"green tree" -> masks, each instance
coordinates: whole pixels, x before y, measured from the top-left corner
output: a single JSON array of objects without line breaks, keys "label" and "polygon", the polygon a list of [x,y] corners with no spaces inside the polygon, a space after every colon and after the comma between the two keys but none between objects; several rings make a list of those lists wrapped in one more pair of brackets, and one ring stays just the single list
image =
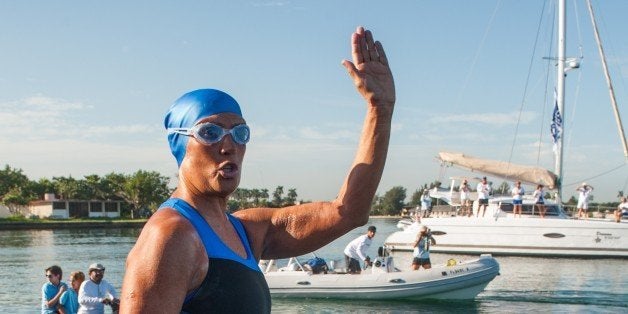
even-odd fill
[{"label": "green tree", "polygon": [[421,202],[422,192],[423,191],[418,189],[412,194],[410,203],[408,204],[411,206],[419,206]]},{"label": "green tree", "polygon": [[272,203],[274,207],[281,207],[283,204],[283,196],[284,190],[283,186],[277,186],[274,192],[273,193],[273,198]]},{"label": "green tree", "polygon": [[3,203],[9,210],[12,215],[16,215],[20,213],[20,207],[29,204],[27,203],[33,199],[21,188],[19,187],[15,187],[4,194],[3,199]]},{"label": "green tree", "polygon": [[497,188],[495,191],[497,195],[510,195],[509,191],[511,190],[509,183],[505,181],[503,181]]},{"label": "green tree", "polygon": [[[135,214],[139,209],[155,207],[166,199],[167,199],[171,191],[167,187],[169,179],[153,171],[149,172],[149,171],[140,170],[126,177],[121,187],[121,189],[116,191],[117,195],[119,196],[131,205],[131,218],[135,218]],[[119,177],[116,178],[116,184],[120,184]]]},{"label": "green tree", "polygon": [[376,194],[373,199],[371,205],[371,210],[370,214],[375,215],[383,215],[384,213],[382,209],[381,199],[383,199]]},{"label": "green tree", "polygon": [[53,177],[52,181],[55,187],[55,189],[59,195],[61,199],[76,199],[79,193],[80,188],[78,183],[75,179],[71,177]]},{"label": "green tree", "polygon": [[20,206],[26,205],[30,201],[36,198],[36,197],[32,191],[32,185],[26,175],[24,175],[22,170],[10,167],[9,165],[5,165],[4,169],[0,170],[0,202],[9,208],[9,211],[13,214],[18,214]]},{"label": "green tree", "polygon": [[400,186],[396,186],[387,191],[383,197],[381,203],[382,207],[382,211],[387,215],[399,215],[404,205],[404,201],[406,197],[406,189]]},{"label": "green tree", "polygon": [[269,191],[268,189],[261,189],[260,192],[260,203],[256,206],[267,207],[269,206],[269,204],[268,200],[270,196]]},{"label": "green tree", "polygon": [[297,190],[293,188],[288,190],[287,196],[285,200],[285,204],[288,205],[293,205],[296,203],[297,197],[298,196],[296,191]]},{"label": "green tree", "polygon": [[55,185],[52,181],[46,178],[41,178],[37,181],[31,181],[32,191],[37,198],[42,198],[46,193],[50,193],[57,194],[56,190]]}]

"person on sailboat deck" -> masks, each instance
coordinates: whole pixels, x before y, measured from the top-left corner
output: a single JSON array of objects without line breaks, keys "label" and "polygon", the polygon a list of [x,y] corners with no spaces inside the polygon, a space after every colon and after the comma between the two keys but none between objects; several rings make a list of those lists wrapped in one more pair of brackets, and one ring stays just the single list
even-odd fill
[{"label": "person on sailboat deck", "polygon": [[421,213],[422,217],[428,217],[430,212],[431,212],[431,203],[432,203],[430,195],[428,189],[425,189],[422,194],[421,201]]},{"label": "person on sailboat deck", "polygon": [[429,256],[429,251],[430,245],[436,245],[436,241],[435,241],[426,225],[422,225],[416,239],[415,243],[414,243],[412,267],[413,270],[418,270],[421,266],[425,269],[431,269],[431,262]]},{"label": "person on sailboat deck", "polygon": [[621,220],[623,216],[628,215],[628,198],[626,197],[621,197],[621,201],[617,208],[614,212],[615,221],[619,223]]},{"label": "person on sailboat deck", "polygon": [[[270,291],[258,264],[259,259],[278,259],[302,255],[314,251],[352,230],[367,223],[372,202],[384,169],[389,143],[393,110],[396,98],[393,76],[382,43],[374,40],[371,31],[358,27],[351,37],[352,62],[345,59],[342,63],[365,102],[365,116],[356,154],[347,175],[334,200],[314,202],[279,208],[252,208],[240,210],[232,214],[227,212],[227,203],[230,195],[237,189],[241,179],[243,160],[251,134],[238,103],[226,93],[213,89],[201,89],[184,94],[170,108],[165,118],[169,144],[178,165],[178,185],[171,196],[147,222],[127,258],[121,297],[120,313],[269,313],[271,309]],[[255,57],[255,49],[266,49],[252,45],[251,56]]]},{"label": "person on sailboat deck", "polygon": [[544,196],[545,190],[544,192],[544,187],[542,184],[538,184],[540,185],[537,185],[536,189],[533,194],[533,196],[535,200],[535,206],[539,209],[539,213],[542,219],[543,218],[544,218],[546,210],[544,203]]},{"label": "person on sailboat deck", "polygon": [[587,218],[588,203],[590,194],[593,189],[593,187],[589,185],[588,186],[586,182],[584,182],[575,190],[580,193],[579,194],[577,206],[578,212],[578,219],[583,218],[581,217]]},{"label": "person on sailboat deck", "polygon": [[521,218],[522,210],[522,206],[523,196],[525,192],[524,188],[521,186],[521,182],[517,181],[514,186],[511,190],[511,194],[513,198],[513,211],[515,219],[516,217],[518,212],[520,218]]},{"label": "person on sailboat deck", "polygon": [[483,218],[488,205],[488,201],[491,188],[491,187],[488,183],[486,177],[483,177],[481,182],[477,184],[478,203],[478,207],[476,215],[476,217],[479,217],[480,210],[481,210],[483,206],[482,216]]},{"label": "person on sailboat deck", "polygon": [[472,215],[472,210],[470,198],[469,199],[470,190],[467,179],[464,179],[461,184],[459,188],[460,195],[461,209],[461,215],[471,217]]}]

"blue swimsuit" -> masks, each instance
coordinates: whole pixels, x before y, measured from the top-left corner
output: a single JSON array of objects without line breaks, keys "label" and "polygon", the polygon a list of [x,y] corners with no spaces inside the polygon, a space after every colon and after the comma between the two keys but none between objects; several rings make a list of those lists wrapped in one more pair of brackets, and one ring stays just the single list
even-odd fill
[{"label": "blue swimsuit", "polygon": [[204,219],[191,205],[181,199],[171,198],[162,204],[160,208],[173,208],[192,223],[201,238],[209,258],[207,275],[199,288],[187,296],[183,305],[182,313],[271,313],[271,301],[269,289],[263,274],[260,270],[251,250],[250,245],[243,226],[238,219],[228,213],[227,217],[236,230],[247,254],[248,258],[244,259],[235,253],[221,241]]}]

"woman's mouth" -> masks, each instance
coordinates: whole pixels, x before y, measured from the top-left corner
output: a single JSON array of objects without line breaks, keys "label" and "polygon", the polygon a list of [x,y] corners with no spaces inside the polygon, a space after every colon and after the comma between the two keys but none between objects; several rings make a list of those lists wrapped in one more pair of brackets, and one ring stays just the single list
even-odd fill
[{"label": "woman's mouth", "polygon": [[233,178],[237,177],[238,173],[238,166],[234,163],[227,163],[218,169],[218,173],[224,178],[230,179]]}]

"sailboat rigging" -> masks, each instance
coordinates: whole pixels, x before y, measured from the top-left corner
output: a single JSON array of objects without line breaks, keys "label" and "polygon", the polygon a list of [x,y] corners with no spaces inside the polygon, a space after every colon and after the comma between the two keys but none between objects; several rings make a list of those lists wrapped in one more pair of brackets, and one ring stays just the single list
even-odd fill
[{"label": "sailboat rigging", "polygon": [[[494,196],[488,200],[488,208],[480,215],[477,197],[471,196],[474,201],[472,218],[456,214],[461,210],[460,193],[454,189],[456,177],[452,179],[450,190],[435,188],[430,191],[431,197],[442,200],[451,206],[451,211],[438,217],[425,217],[417,219],[414,223],[403,223],[397,224],[404,230],[393,233],[385,241],[385,245],[394,250],[411,250],[417,233],[422,223],[430,228],[438,244],[430,249],[434,252],[475,254],[486,253],[497,255],[563,256],[582,257],[615,257],[628,258],[628,221],[615,222],[611,219],[593,219],[579,220],[569,217],[562,207],[563,167],[565,104],[565,84],[566,70],[578,65],[572,64],[573,58],[566,58],[566,27],[565,0],[557,0],[558,5],[557,20],[558,27],[556,67],[557,75],[554,121],[554,137],[557,144],[555,166],[555,173],[536,167],[523,167],[491,160],[481,160],[459,153],[449,153],[441,152],[438,157],[443,165],[456,165],[471,171],[477,171],[493,176],[518,180],[531,184],[542,184],[549,187],[555,185],[559,196],[553,201],[545,202],[546,214],[540,215],[537,208],[535,199],[529,195],[523,197],[523,218],[513,215],[513,197]],[[620,132],[626,153],[625,137],[622,128]],[[610,78],[607,71],[607,82]]]}]

